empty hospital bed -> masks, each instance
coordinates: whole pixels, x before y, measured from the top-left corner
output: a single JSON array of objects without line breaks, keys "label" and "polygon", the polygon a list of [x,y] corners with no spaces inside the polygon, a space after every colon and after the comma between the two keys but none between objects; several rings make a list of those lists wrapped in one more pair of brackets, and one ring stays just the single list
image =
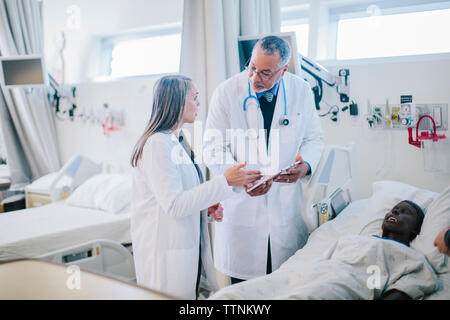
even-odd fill
[{"label": "empty hospital bed", "polygon": [[0,300],[90,300],[94,299],[107,300],[122,300],[126,299],[139,300],[165,300],[174,298],[146,288],[139,287],[133,284],[80,269],[46,261],[25,259],[0,264],[0,281],[1,285],[0,296]]},{"label": "empty hospital bed", "polygon": [[87,179],[66,199],[38,207],[0,214],[0,262],[29,258],[36,258],[68,265],[77,264],[80,268],[92,271],[127,281],[135,281],[135,276],[131,245],[130,224],[131,176],[123,174],[112,174],[98,173]]}]

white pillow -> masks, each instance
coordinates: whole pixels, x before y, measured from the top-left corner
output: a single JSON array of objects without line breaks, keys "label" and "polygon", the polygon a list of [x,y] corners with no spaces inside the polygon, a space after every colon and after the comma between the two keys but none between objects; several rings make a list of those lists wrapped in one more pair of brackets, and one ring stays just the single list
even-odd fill
[{"label": "white pillow", "polygon": [[450,225],[450,186],[449,186],[439,194],[439,195],[430,205],[426,213],[421,229],[420,233],[412,242],[410,246],[414,249],[422,252],[433,267],[436,273],[444,273],[450,271],[450,267],[448,264],[448,258],[445,254],[441,254],[434,245],[434,241],[437,235],[446,227]]},{"label": "white pillow", "polygon": [[381,235],[381,228],[382,222],[385,216],[395,205],[404,200],[409,200],[418,204],[426,213],[426,209],[430,204],[438,195],[438,193],[416,187],[397,181],[379,181],[373,183],[373,193],[367,206],[364,210],[363,216],[361,218],[360,216],[361,224],[360,234],[377,234]]},{"label": "white pillow", "polygon": [[421,207],[426,212],[427,208],[430,204],[438,195],[438,193],[425,189],[423,189],[400,182],[396,181],[380,181],[373,183],[373,194],[371,202],[371,205],[376,206],[379,210],[383,209],[386,213],[392,209],[396,204],[404,200],[408,200],[412,201]]},{"label": "white pillow", "polygon": [[65,202],[68,205],[90,208],[104,211],[116,214],[120,212],[130,204],[131,200],[132,179],[130,175],[124,174],[97,174],[90,178],[82,184],[69,196]]}]

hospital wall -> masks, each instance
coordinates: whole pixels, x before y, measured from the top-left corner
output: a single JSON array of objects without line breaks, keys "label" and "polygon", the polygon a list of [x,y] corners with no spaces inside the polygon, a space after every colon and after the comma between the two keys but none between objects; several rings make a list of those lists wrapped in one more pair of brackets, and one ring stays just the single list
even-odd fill
[{"label": "hospital wall", "polygon": [[[338,113],[338,123],[332,122],[328,116],[321,119],[325,135],[325,143],[341,145],[354,140],[356,149],[357,174],[356,181],[358,198],[364,198],[370,196],[372,192],[372,182],[382,180],[396,180],[437,192],[442,191],[444,187],[450,185],[450,174],[428,172],[424,170],[423,150],[408,144],[408,130],[379,130],[371,129],[366,120],[368,103],[375,104],[385,104],[387,99],[391,104],[400,104],[400,95],[412,95],[414,103],[421,104],[444,103],[450,105],[450,86],[449,82],[450,66],[450,54],[435,54],[437,55],[368,59],[338,62],[322,62],[328,70],[337,75],[340,68],[348,68],[350,72],[350,97],[358,104],[359,110],[358,117],[349,116],[349,111]],[[337,104],[339,100],[335,88],[325,87],[324,100],[330,104]],[[323,103],[319,114],[324,114],[328,110],[328,106]],[[446,136],[450,138],[449,131],[445,131]],[[450,157],[450,150],[445,150],[449,153],[445,156]]]},{"label": "hospital wall", "polygon": [[90,114],[91,110],[97,110],[105,108],[105,103],[110,109],[123,111],[125,125],[116,131],[105,132],[99,122],[77,118],[73,120],[56,120],[56,124],[61,160],[65,163],[75,154],[82,154],[97,162],[101,162],[110,166],[112,171],[123,172],[129,172],[131,168],[129,164],[132,150],[150,116],[153,91],[153,87],[158,77],[138,77],[126,79],[103,82],[87,82],[76,85],[76,102],[78,114]]},{"label": "hospital wall", "polygon": [[[450,57],[446,55],[438,55],[425,59],[417,58],[361,60],[343,63],[324,63],[336,75],[339,68],[350,68],[350,96],[359,106],[359,117],[351,117],[347,111],[338,113],[338,123],[332,122],[329,117],[321,118],[326,143],[341,145],[354,141],[356,152],[356,182],[357,188],[356,199],[365,198],[372,194],[372,182],[380,180],[396,180],[438,192],[450,184],[450,175],[446,174],[425,172],[423,162],[422,151],[408,144],[407,131],[371,130],[366,121],[367,103],[385,103],[387,98],[392,103],[399,103],[400,95],[409,94],[413,95],[413,101],[417,103],[450,103],[450,93],[447,76],[450,72]],[[125,116],[125,127],[118,131],[105,135],[100,126],[77,120],[57,121],[57,129],[62,161],[66,161],[75,153],[82,153],[96,160],[111,163],[122,171],[128,171],[130,154],[150,115],[153,85],[159,76],[113,80],[104,82],[89,82],[77,84],[77,108],[81,112],[90,108],[102,108],[105,103],[111,108],[123,109]],[[330,104],[338,103],[338,97],[334,88],[325,87],[323,100]],[[318,114],[325,113],[328,109],[324,102]]]},{"label": "hospital wall", "polygon": [[[60,149],[60,156],[63,163],[67,161],[76,153],[81,153],[95,160],[111,164],[119,171],[129,170],[129,157],[132,148],[150,113],[152,92],[155,77],[137,77],[125,79],[98,81],[102,37],[113,35],[124,35],[124,29],[128,32],[149,30],[164,25],[180,23],[183,9],[183,0],[150,1],[146,0],[134,0],[130,7],[130,0],[76,0],[43,0],[42,9],[44,36],[44,53],[48,70],[60,83],[68,88],[76,87],[76,95],[73,102],[77,105],[76,114],[90,115],[103,108],[106,103],[110,109],[123,110],[126,126],[120,130],[104,134],[100,125],[78,118],[74,120],[56,120],[56,124]],[[58,54],[63,43],[64,76],[57,77],[62,69]],[[69,101],[61,100],[61,110],[66,109]],[[79,11],[78,18],[73,11],[73,4]],[[60,33],[64,33],[64,42],[61,44]]]},{"label": "hospital wall", "polygon": [[101,58],[101,42],[103,37],[125,35],[130,32],[151,30],[163,26],[181,22],[183,7],[183,0],[168,0],[160,1],[138,0],[94,0],[43,0],[42,5],[42,10],[44,34],[44,48],[47,67],[55,78],[61,65],[58,59],[58,52],[61,47],[60,33],[64,32],[65,38],[63,52],[65,70],[63,80],[56,79],[61,82],[70,83],[84,82],[97,77],[100,69],[98,62]]}]

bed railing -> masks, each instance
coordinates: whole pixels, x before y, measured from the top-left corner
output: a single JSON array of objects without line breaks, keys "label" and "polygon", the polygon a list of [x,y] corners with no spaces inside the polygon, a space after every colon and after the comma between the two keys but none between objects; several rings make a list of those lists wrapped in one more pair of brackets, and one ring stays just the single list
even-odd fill
[{"label": "bed railing", "polygon": [[68,265],[75,265],[82,269],[105,275],[128,282],[135,282],[136,278],[133,257],[130,251],[120,244],[114,241],[99,239],[59,250],[38,257],[38,259],[50,261],[61,264]]}]

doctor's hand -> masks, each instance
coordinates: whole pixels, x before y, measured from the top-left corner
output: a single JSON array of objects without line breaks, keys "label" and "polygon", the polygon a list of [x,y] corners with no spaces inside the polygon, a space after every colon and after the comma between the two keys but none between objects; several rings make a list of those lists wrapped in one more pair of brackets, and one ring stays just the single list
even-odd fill
[{"label": "doctor's hand", "polygon": [[252,184],[245,185],[244,187],[247,193],[248,194],[253,197],[260,196],[266,194],[270,189],[272,185],[273,180],[268,180],[260,186],[256,188],[251,191],[247,191],[249,188],[253,186],[253,182]]},{"label": "doctor's hand", "polygon": [[260,171],[256,170],[243,170],[241,169],[247,165],[245,160],[243,163],[236,165],[225,170],[224,175],[227,181],[229,186],[243,186],[255,182],[253,181],[259,180],[262,176]]},{"label": "doctor's hand", "polygon": [[[307,163],[303,161],[302,162],[294,167],[287,170],[286,169],[286,174],[282,174],[278,176],[274,179],[274,182],[289,183],[293,183],[297,182],[297,180],[304,177],[307,173],[309,168]],[[298,156],[295,158],[295,162],[303,160],[301,156]]]},{"label": "doctor's hand", "polygon": [[220,203],[218,203],[208,208],[208,216],[212,217],[216,222],[221,222],[223,218],[223,208]]},{"label": "doctor's hand", "polygon": [[440,232],[437,236],[434,241],[434,246],[436,246],[439,252],[448,255],[446,256],[450,256],[450,248],[448,248],[445,242],[445,237],[446,233],[450,228],[450,226],[448,226]]}]

